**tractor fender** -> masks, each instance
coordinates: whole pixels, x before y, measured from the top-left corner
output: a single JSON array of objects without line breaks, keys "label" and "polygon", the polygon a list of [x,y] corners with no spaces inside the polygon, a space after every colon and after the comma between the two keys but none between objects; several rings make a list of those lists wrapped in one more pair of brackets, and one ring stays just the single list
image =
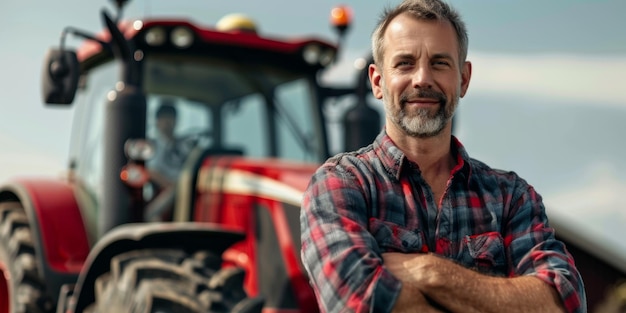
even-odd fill
[{"label": "tractor fender", "polygon": [[89,254],[75,286],[73,293],[75,304],[72,312],[81,312],[89,305],[95,301],[95,282],[98,277],[110,270],[110,260],[117,255],[134,250],[149,249],[165,249],[169,248],[178,249],[191,253],[201,250],[208,250],[220,255],[230,246],[245,237],[244,233],[226,230],[215,224],[190,222],[167,222],[157,223],[138,223],[121,225],[114,228],[103,236],[95,245]]},{"label": "tractor fender", "polygon": [[33,233],[34,248],[40,271],[44,277],[47,284],[48,292],[55,298],[63,284],[75,282],[89,252],[89,244],[79,207],[75,199],[71,185],[67,182],[56,179],[35,179],[25,178],[10,181],[0,187],[0,201],[19,201],[24,209]]}]

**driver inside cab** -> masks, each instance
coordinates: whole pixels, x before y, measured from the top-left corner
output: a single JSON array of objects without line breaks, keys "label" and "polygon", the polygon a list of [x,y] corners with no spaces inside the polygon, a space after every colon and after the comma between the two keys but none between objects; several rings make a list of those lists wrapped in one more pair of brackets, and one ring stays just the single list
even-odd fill
[{"label": "driver inside cab", "polygon": [[146,164],[153,182],[157,185],[158,190],[169,188],[175,185],[183,165],[192,147],[188,142],[176,137],[174,132],[176,128],[177,118],[177,112],[172,99],[163,99],[156,113],[156,124],[157,132],[156,137],[151,139],[155,149],[154,156]]}]

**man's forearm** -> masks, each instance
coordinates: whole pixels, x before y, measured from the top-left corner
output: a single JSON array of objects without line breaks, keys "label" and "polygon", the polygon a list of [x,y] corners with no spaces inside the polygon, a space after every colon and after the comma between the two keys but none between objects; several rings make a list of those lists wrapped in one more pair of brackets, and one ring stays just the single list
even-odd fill
[{"label": "man's forearm", "polygon": [[396,277],[402,277],[403,287],[407,286],[408,290],[417,290],[446,309],[453,312],[563,312],[561,301],[555,289],[535,277],[528,277],[506,278],[487,276],[461,266],[449,260],[430,254],[409,255],[393,253],[383,255],[385,264]]},{"label": "man's forearm", "polygon": [[419,289],[414,288],[411,284],[403,284],[400,294],[397,299],[392,311],[393,313],[412,312],[422,312],[443,313],[443,311],[436,306],[432,305]]},{"label": "man's forearm", "polygon": [[454,270],[436,280],[430,280],[421,286],[420,290],[426,295],[452,312],[564,312],[561,302],[555,289],[535,277],[529,276],[510,278],[494,277],[483,275],[455,264],[453,264]]}]

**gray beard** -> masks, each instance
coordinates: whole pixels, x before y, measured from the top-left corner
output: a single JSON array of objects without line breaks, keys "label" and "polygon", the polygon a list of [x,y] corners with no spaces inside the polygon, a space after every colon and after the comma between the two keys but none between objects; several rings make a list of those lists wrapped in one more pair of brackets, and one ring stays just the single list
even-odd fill
[{"label": "gray beard", "polygon": [[441,105],[435,116],[429,116],[430,112],[426,109],[419,109],[416,116],[408,116],[407,111],[403,108],[399,111],[397,113],[392,119],[396,125],[400,127],[404,132],[410,136],[420,138],[426,138],[433,137],[441,133],[445,127],[448,120],[444,111],[445,111]]},{"label": "gray beard", "polygon": [[400,102],[400,109],[396,111],[385,101],[385,112],[392,122],[409,136],[420,138],[426,138],[433,137],[441,133],[453,116],[459,100],[457,96],[449,105],[448,111],[446,108],[447,99],[443,94],[432,91],[417,91],[419,97],[439,99],[439,109],[431,117],[429,109],[419,109],[410,114],[406,109],[406,102],[409,97],[408,95],[402,95]]}]

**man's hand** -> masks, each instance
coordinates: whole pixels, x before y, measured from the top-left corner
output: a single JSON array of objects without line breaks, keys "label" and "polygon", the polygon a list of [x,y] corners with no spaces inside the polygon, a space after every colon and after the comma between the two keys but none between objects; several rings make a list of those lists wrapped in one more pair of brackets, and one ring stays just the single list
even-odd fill
[{"label": "man's hand", "polygon": [[406,285],[407,283],[420,290],[430,288],[444,284],[447,279],[456,273],[461,267],[448,260],[430,253],[426,254],[383,253],[383,258],[386,268]]},{"label": "man's hand", "polygon": [[402,282],[403,286],[396,308],[407,303],[416,297],[429,300],[451,312],[563,312],[562,304],[555,289],[535,277],[527,276],[508,278],[487,276],[466,268],[442,257],[432,254],[419,254],[383,253],[384,265],[392,274]]},{"label": "man's hand", "polygon": [[392,274],[402,282],[402,289],[399,297],[394,307],[394,312],[446,312],[439,309],[440,306],[427,299],[419,289],[419,285],[417,281],[423,279],[429,279],[422,273],[428,273],[429,271],[420,267],[423,265],[427,267],[433,262],[429,261],[423,262],[418,261],[430,255],[426,254],[413,254],[391,253],[384,253],[383,258],[385,266]]}]

